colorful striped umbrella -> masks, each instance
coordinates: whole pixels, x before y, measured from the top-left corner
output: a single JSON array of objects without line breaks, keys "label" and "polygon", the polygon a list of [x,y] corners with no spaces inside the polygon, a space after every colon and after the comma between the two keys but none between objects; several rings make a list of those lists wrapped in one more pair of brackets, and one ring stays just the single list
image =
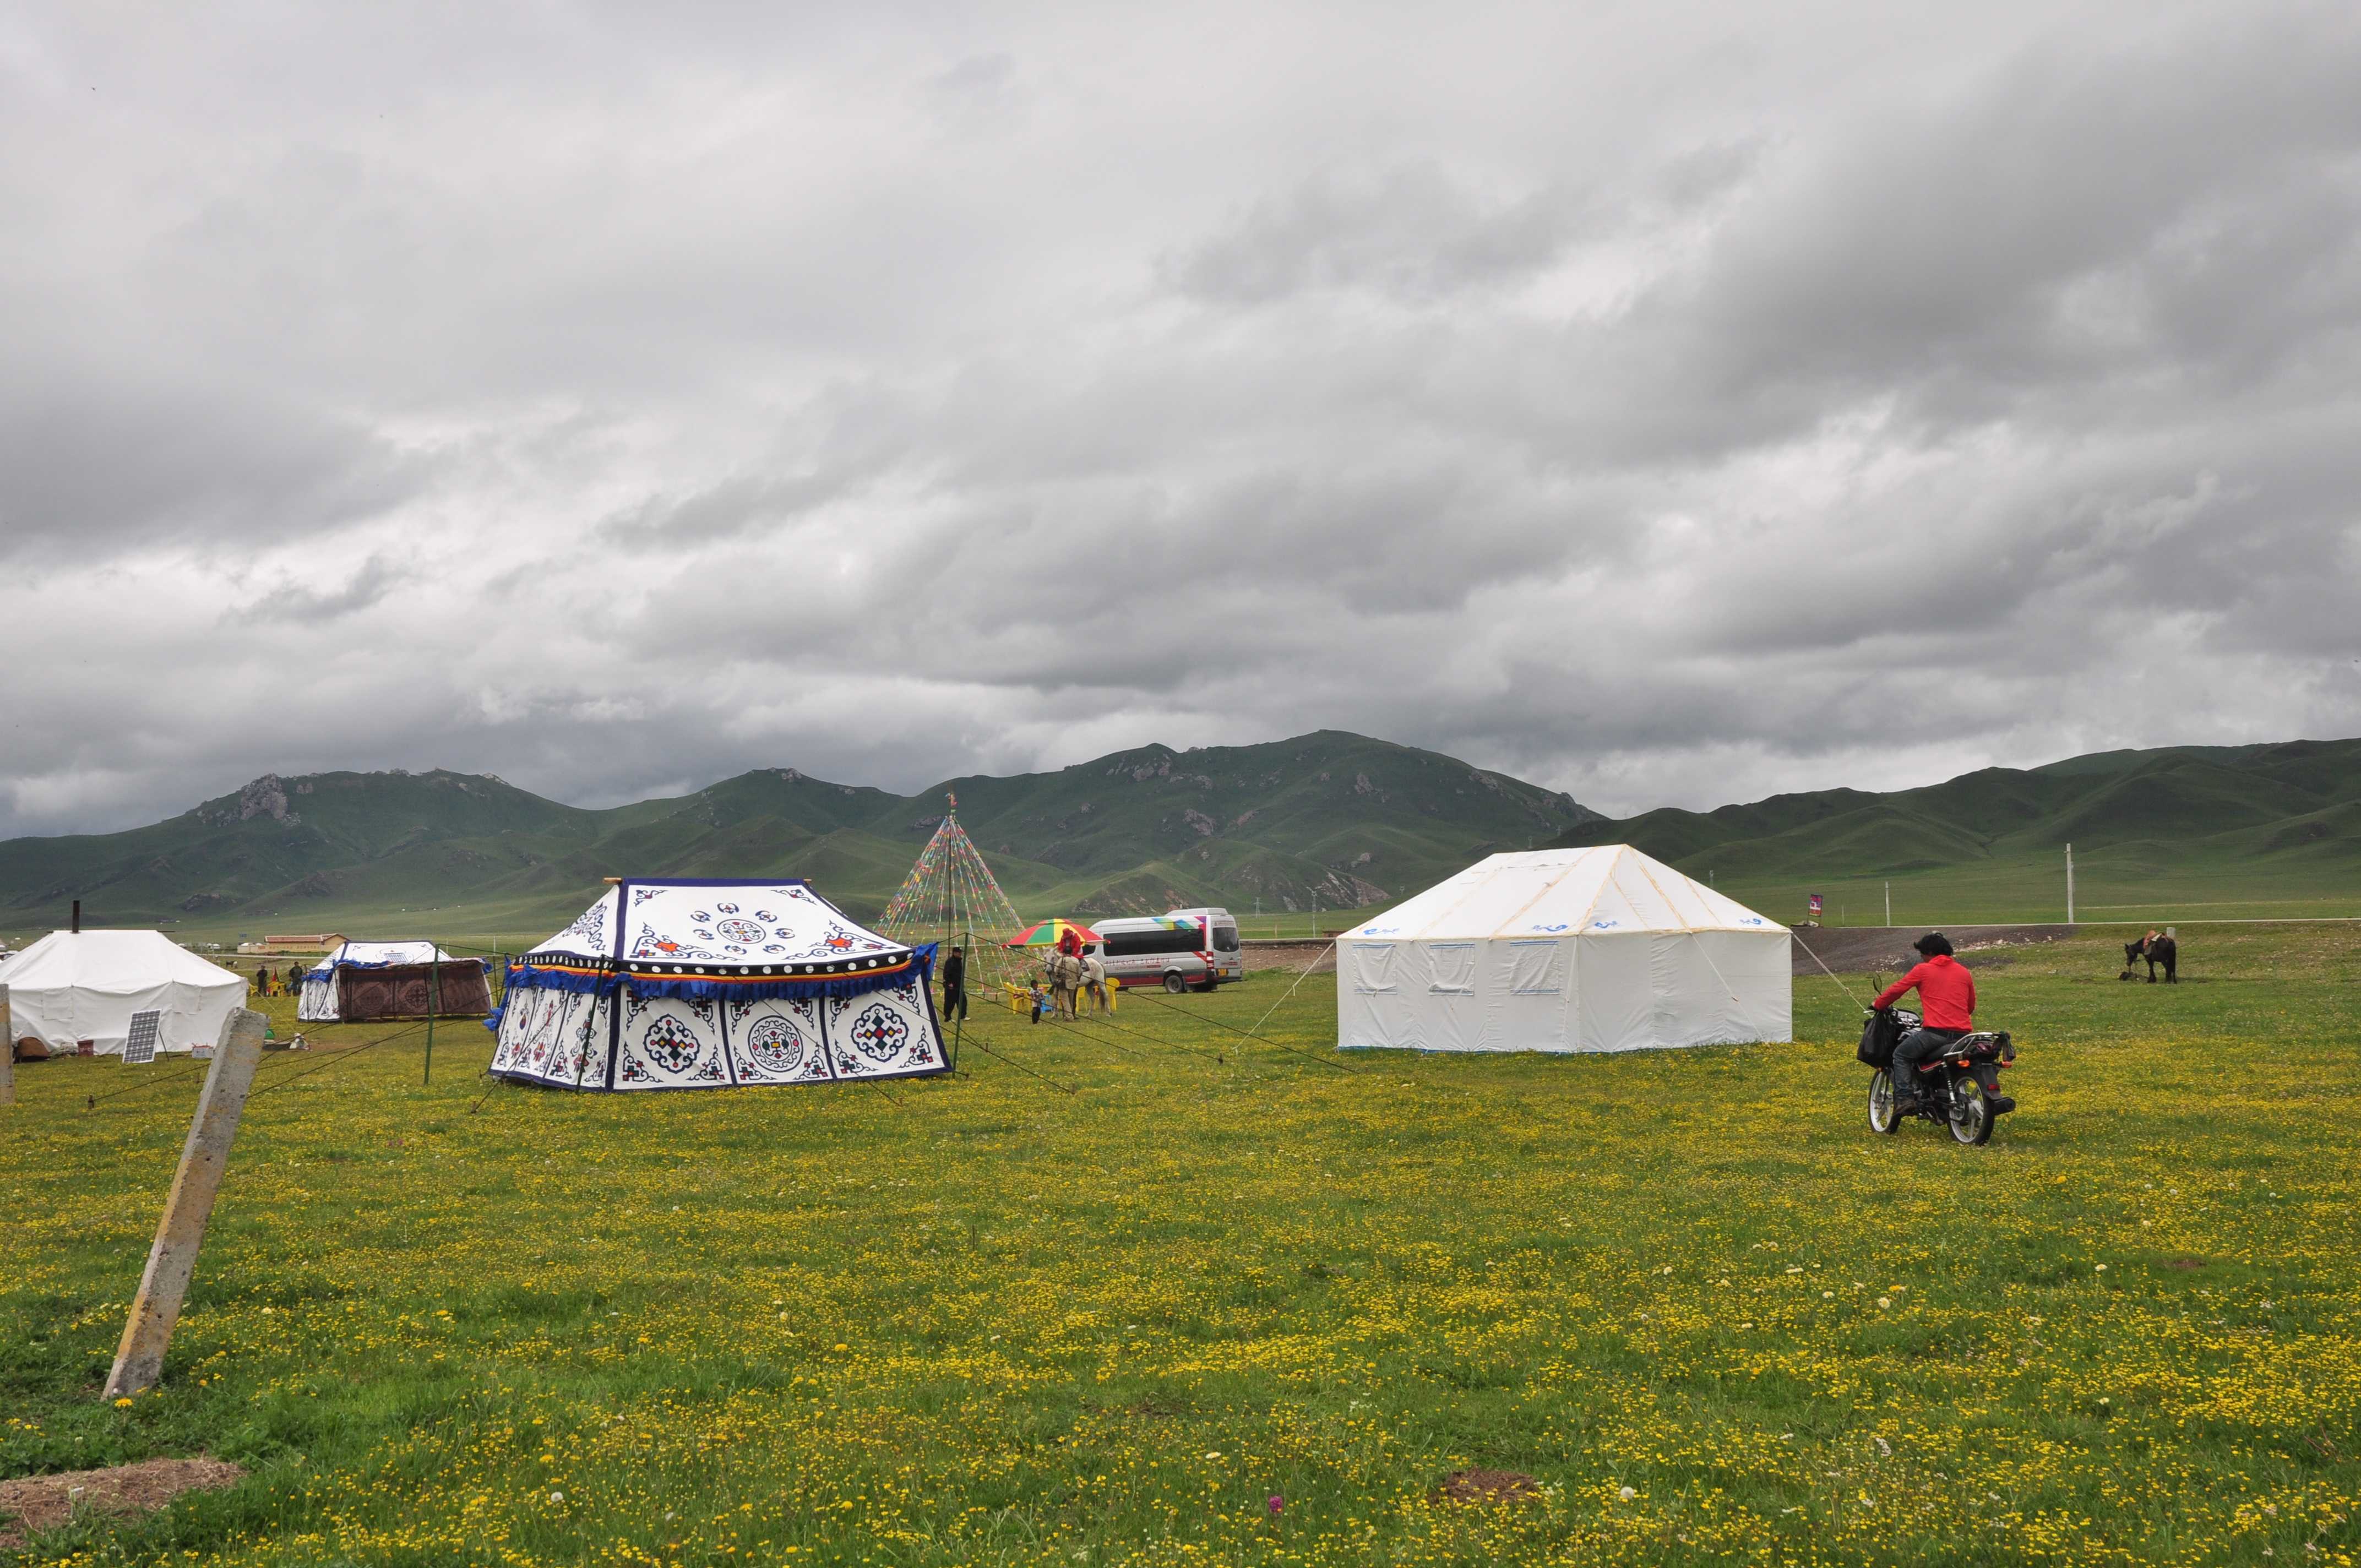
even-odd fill
[{"label": "colorful striped umbrella", "polygon": [[1005,945],[1010,948],[1056,948],[1069,932],[1073,933],[1083,944],[1097,944],[1102,939],[1093,929],[1060,918],[1054,917],[1040,922],[1022,932]]}]

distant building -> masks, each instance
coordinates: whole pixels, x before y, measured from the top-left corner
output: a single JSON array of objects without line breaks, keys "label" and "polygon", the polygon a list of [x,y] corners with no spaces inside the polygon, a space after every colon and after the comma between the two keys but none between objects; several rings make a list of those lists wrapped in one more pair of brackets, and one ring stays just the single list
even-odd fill
[{"label": "distant building", "polygon": [[340,934],[268,934],[258,941],[241,942],[236,950],[242,954],[269,954],[329,952],[341,946],[347,939]]}]

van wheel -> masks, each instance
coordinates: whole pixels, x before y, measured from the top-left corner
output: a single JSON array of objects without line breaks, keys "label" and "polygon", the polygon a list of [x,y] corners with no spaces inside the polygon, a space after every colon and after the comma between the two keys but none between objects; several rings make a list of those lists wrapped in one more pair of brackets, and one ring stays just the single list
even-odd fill
[{"label": "van wheel", "polygon": [[1168,993],[1176,994],[1185,993],[1187,988],[1187,981],[1178,971],[1165,974],[1163,983]]}]

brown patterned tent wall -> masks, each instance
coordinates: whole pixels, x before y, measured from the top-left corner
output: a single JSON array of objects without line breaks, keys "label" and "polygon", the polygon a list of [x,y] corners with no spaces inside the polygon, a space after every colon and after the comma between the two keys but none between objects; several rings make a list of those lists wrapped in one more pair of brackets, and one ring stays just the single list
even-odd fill
[{"label": "brown patterned tent wall", "polygon": [[[375,968],[340,967],[337,971],[339,1017],[347,1023],[401,1018],[423,1018],[429,1012],[431,965],[420,964]],[[483,1017],[491,1011],[491,1002],[484,967],[471,960],[440,965],[438,1016]]]}]

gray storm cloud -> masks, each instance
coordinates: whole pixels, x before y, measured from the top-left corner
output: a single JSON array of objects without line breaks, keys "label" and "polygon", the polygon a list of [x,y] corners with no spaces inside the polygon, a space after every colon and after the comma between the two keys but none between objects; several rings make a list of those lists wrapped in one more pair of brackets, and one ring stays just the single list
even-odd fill
[{"label": "gray storm cloud", "polygon": [[564,799],[604,804],[766,764],[908,789],[956,772],[1054,766],[1126,745],[1255,740],[1331,725],[1456,751],[1622,811],[1839,783],[1887,786],[2104,746],[2361,733],[2361,22],[2336,5],[2203,5],[1989,8],[1446,8],[422,7],[372,16],[223,6],[198,17],[99,5],[16,15],[0,35],[0,539],[14,634],[0,833],[115,828],[175,810],[267,770],[436,765],[491,771]]}]

